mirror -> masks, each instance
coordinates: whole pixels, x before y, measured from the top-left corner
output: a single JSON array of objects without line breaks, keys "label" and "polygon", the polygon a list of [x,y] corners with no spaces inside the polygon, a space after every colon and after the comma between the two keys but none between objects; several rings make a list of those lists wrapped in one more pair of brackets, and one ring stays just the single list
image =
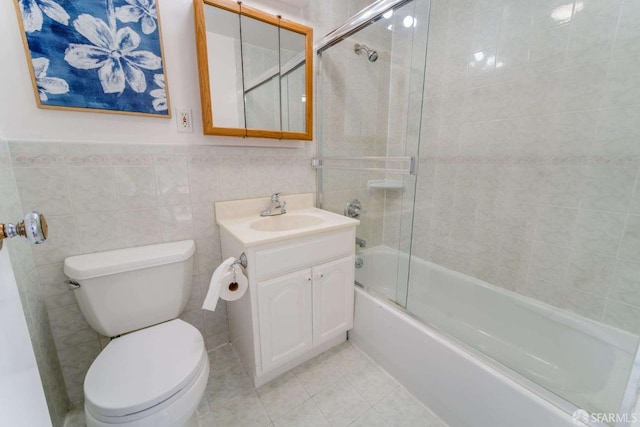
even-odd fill
[{"label": "mirror", "polygon": [[244,78],[244,92],[246,119],[246,127],[252,129],[281,130],[280,113],[280,77],[279,44],[279,27],[247,16],[241,16],[242,36],[242,70]]},{"label": "mirror", "polygon": [[194,0],[194,7],[196,23],[196,37],[202,109],[205,134],[250,137],[307,140],[312,140],[312,29],[308,27],[282,19],[229,0]]},{"label": "mirror", "polygon": [[280,58],[281,98],[283,101],[281,104],[281,121],[283,131],[294,132],[304,132],[306,128],[306,109],[307,103],[305,79],[305,63],[304,59],[305,51],[305,38],[302,34],[282,28],[280,28]]},{"label": "mirror", "polygon": [[208,76],[210,84],[209,93],[210,99],[218,99],[217,103],[212,103],[212,110],[208,115],[216,117],[217,126],[228,128],[245,128],[245,121],[243,99],[243,89],[242,78],[234,71],[241,68],[240,16],[224,9],[209,7],[205,9],[206,27],[216,29],[216,31],[206,31],[207,56],[212,58]]}]

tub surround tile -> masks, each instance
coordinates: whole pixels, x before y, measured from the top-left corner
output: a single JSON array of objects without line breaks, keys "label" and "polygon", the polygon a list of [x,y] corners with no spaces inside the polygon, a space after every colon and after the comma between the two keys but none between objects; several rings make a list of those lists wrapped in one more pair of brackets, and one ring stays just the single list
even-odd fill
[{"label": "tub surround tile", "polygon": [[637,170],[637,166],[615,166],[595,167],[593,166],[588,169],[584,191],[582,197],[581,208],[605,211],[626,213],[634,187]]},{"label": "tub surround tile", "polygon": [[640,215],[628,215],[627,221],[619,251],[619,258],[635,261],[640,260]]},{"label": "tub surround tile", "polygon": [[603,319],[606,323],[638,335],[640,334],[640,308],[634,307],[626,304],[610,301],[607,305],[605,310]]},{"label": "tub surround tile", "polygon": [[545,206],[540,209],[535,235],[535,239],[548,244],[563,246],[568,246],[572,240],[578,211],[577,209],[558,208],[550,206]]},{"label": "tub surround tile", "polygon": [[615,271],[611,286],[609,298],[617,302],[624,303],[637,307],[640,307],[640,264],[624,261],[619,261],[615,269]]},{"label": "tub surround tile", "polygon": [[534,243],[531,255],[530,274],[543,280],[555,283],[562,283],[564,279],[569,259],[569,249],[565,248],[538,243]]},{"label": "tub surround tile", "polygon": [[570,257],[566,280],[567,285],[602,297],[606,297],[612,280],[616,262],[615,258],[581,252],[573,252]]}]

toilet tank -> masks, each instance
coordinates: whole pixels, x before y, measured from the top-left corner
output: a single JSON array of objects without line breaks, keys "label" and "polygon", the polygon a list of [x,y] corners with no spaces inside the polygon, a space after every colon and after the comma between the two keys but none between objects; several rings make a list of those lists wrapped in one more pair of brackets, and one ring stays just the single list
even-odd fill
[{"label": "toilet tank", "polygon": [[195,246],[193,240],[188,240],[69,257],[65,259],[64,272],[71,280],[76,282],[81,286],[73,291],[84,317],[94,330],[105,336],[111,337],[177,318],[184,309],[190,297]]}]

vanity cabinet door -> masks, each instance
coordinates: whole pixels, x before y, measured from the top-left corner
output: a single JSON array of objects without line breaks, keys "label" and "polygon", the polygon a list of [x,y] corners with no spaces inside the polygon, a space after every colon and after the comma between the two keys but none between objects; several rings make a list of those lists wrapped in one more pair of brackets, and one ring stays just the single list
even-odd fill
[{"label": "vanity cabinet door", "polygon": [[313,279],[313,339],[314,345],[318,345],[350,330],[353,326],[354,296],[354,257],[350,256],[336,261],[321,265],[312,269]]},{"label": "vanity cabinet door", "polygon": [[262,357],[262,368],[265,372],[282,364],[310,350],[313,346],[312,331],[312,273],[310,268],[302,271],[258,283],[258,298],[261,351]]}]

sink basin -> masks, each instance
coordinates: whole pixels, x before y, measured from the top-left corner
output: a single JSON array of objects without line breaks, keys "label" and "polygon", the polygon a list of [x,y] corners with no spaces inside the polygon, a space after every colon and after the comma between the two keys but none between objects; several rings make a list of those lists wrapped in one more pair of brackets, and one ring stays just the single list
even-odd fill
[{"label": "sink basin", "polygon": [[250,224],[250,228],[257,231],[289,231],[318,225],[324,222],[324,220],[315,216],[298,214],[285,214],[277,216],[268,217],[254,221]]}]

